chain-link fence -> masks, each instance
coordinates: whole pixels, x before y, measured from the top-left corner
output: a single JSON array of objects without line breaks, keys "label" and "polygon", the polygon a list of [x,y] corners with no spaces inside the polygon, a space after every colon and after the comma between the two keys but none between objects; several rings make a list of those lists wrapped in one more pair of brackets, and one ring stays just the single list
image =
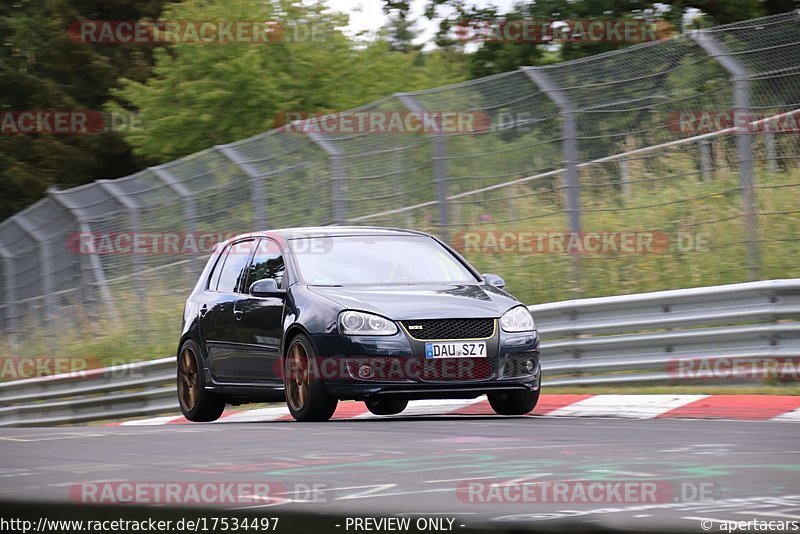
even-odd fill
[{"label": "chain-link fence", "polygon": [[483,125],[446,132],[435,128],[413,135],[403,131],[278,129],[230,145],[218,146],[131,176],[48,193],[47,197],[0,224],[0,277],[3,289],[0,328],[12,352],[47,341],[43,350],[56,350],[73,331],[76,340],[121,330],[173,342],[180,325],[180,306],[201,268],[209,239],[257,229],[334,224],[386,225],[424,229],[446,239],[483,270],[503,274],[510,290],[530,304],[579,296],[593,296],[800,275],[800,135],[800,15],[795,12],[720,27],[569,62],[511,72],[441,88],[392,96],[356,110],[369,114],[464,112]]}]

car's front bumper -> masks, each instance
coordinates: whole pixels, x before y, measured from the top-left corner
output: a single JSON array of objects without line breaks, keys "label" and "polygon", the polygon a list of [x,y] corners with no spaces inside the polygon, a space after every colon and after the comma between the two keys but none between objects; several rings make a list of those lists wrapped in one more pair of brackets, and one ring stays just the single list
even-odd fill
[{"label": "car's front bumper", "polygon": [[312,336],[318,352],[318,371],[327,393],[340,399],[362,400],[371,397],[388,396],[412,399],[435,398],[473,398],[491,391],[512,390],[538,391],[541,381],[541,372],[539,360],[539,338],[536,332],[513,334],[497,331],[492,338],[487,338],[488,356],[483,358],[448,358],[426,359],[424,355],[424,341],[412,339],[401,331],[394,336],[368,337],[329,335]]}]

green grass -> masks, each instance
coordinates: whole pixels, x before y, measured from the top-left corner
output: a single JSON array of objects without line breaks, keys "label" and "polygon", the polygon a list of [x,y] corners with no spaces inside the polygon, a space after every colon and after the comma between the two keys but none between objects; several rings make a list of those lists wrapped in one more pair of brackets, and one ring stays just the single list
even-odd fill
[{"label": "green grass", "polygon": [[[176,353],[180,333],[183,305],[190,290],[179,293],[166,289],[166,283],[152,282],[147,285],[149,292],[142,302],[127,290],[113,291],[115,317],[104,306],[93,315],[88,314],[82,306],[76,305],[72,314],[68,318],[53,317],[52,321],[58,334],[54,340],[46,336],[32,336],[19,345],[18,350],[11,352],[10,341],[6,338],[0,346],[0,358],[6,354],[20,358],[53,355],[60,357],[84,358],[101,366],[107,366],[166,357]],[[27,323],[23,329],[41,329],[41,325]],[[148,313],[141,313],[144,308]]]},{"label": "green grass", "polygon": [[[579,257],[580,280],[577,288],[571,281],[570,256],[565,253],[504,253],[491,250],[467,253],[468,258],[482,272],[493,272],[504,276],[509,291],[522,300],[531,304],[575,298],[603,296],[743,282],[749,280],[738,177],[734,172],[705,183],[690,175],[636,184],[625,198],[617,191],[602,191],[591,197],[583,193],[582,228],[584,232],[655,232],[670,241],[665,250],[653,253],[631,253],[585,254]],[[800,171],[780,175],[760,174],[758,178],[759,231],[761,259],[759,278],[764,279],[800,277],[800,239],[800,214],[794,214],[800,204]],[[527,185],[520,185],[514,193],[506,192],[505,197],[515,197],[513,209],[494,210],[500,202],[488,201],[475,206],[465,205],[460,211],[465,230],[524,232],[567,232],[566,216],[557,198],[548,200],[547,194]],[[490,214],[493,219],[532,216],[536,219],[481,224],[481,215]],[[677,241],[695,240],[694,247],[677,247]],[[650,174],[643,171],[638,179],[646,180]],[[681,175],[681,167],[672,170],[675,175]],[[699,236],[702,245],[695,245]]]}]

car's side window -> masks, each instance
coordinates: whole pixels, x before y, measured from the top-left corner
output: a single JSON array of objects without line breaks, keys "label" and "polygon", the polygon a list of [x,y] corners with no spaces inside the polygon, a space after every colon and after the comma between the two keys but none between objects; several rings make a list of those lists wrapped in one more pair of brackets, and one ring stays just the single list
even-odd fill
[{"label": "car's side window", "polygon": [[217,291],[229,293],[239,292],[244,282],[247,275],[247,270],[252,252],[253,240],[244,241],[236,243],[230,246],[222,268],[217,287]]},{"label": "car's side window", "polygon": [[221,273],[229,251],[230,249],[230,245],[228,245],[225,250],[221,252],[212,271],[208,284],[207,289],[212,291],[216,291],[219,281]]},{"label": "car's side window", "polygon": [[272,278],[276,280],[278,287],[282,287],[285,271],[285,265],[283,257],[278,244],[271,240],[267,239],[263,239],[259,241],[253,260],[250,265],[247,283],[249,285],[256,281],[268,278]]}]

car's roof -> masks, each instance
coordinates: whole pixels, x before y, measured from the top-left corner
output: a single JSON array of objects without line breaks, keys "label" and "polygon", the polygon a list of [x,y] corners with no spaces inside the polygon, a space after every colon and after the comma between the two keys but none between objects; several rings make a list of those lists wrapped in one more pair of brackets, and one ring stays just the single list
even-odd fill
[{"label": "car's roof", "polygon": [[422,232],[413,230],[385,227],[363,226],[335,226],[286,228],[269,230],[261,232],[254,232],[245,235],[276,235],[284,239],[291,239],[317,237],[346,236],[370,236],[393,235],[429,235]]}]

